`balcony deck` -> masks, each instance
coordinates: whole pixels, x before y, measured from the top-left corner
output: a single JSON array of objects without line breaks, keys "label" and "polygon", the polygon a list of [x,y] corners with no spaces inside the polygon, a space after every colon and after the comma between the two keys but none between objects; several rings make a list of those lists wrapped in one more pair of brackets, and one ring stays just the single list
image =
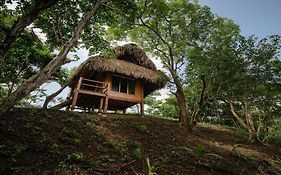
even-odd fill
[{"label": "balcony deck", "polygon": [[111,110],[124,110],[136,104],[141,103],[141,99],[136,99],[132,94],[132,97],[128,98],[127,94],[118,93],[111,91],[109,83],[93,80],[80,77],[79,81],[78,82],[77,87],[70,96],[71,102],[71,107],[72,111],[76,107],[88,109],[94,108],[104,112],[105,114],[109,108],[110,111]]}]

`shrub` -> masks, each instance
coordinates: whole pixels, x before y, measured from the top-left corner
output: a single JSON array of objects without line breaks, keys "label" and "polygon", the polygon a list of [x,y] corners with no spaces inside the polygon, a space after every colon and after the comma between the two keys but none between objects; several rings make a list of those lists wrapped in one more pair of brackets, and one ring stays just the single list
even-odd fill
[{"label": "shrub", "polygon": [[59,152],[60,145],[55,143],[51,146],[51,147],[49,152],[53,154],[58,154]]},{"label": "shrub", "polygon": [[144,134],[148,132],[148,129],[146,125],[140,125],[138,129],[140,132]]},{"label": "shrub", "polygon": [[76,138],[80,137],[80,135],[76,130],[72,129],[68,130],[65,130],[64,133],[65,135],[72,138]]},{"label": "shrub", "polygon": [[140,160],[141,158],[142,152],[140,147],[136,147],[138,148],[135,148],[134,153],[136,159]]},{"label": "shrub", "polygon": [[60,166],[64,168],[68,168],[71,167],[71,164],[80,163],[84,161],[84,157],[85,158],[83,153],[79,152],[73,152],[73,153],[68,155],[66,159],[60,162]]},{"label": "shrub", "polygon": [[200,144],[197,144],[193,152],[194,155],[196,159],[197,159],[203,155],[204,151],[204,146]]}]

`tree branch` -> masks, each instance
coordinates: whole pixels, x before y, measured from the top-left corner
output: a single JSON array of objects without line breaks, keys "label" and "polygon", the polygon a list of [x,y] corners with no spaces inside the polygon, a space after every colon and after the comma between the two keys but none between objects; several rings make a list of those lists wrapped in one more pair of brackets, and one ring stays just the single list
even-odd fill
[{"label": "tree branch", "polygon": [[248,127],[247,126],[245,123],[238,115],[235,111],[233,104],[229,101],[228,102],[230,106],[230,110],[233,116],[242,127],[248,131],[251,129]]},{"label": "tree branch", "polygon": [[50,108],[51,109],[60,109],[69,105],[70,105],[70,102],[72,102],[68,99],[66,100],[65,101]]},{"label": "tree branch", "polygon": [[5,38],[0,49],[0,61],[4,59],[6,57],[11,46],[18,36],[22,33],[24,29],[28,26],[46,9],[52,6],[58,2],[60,0],[37,0],[34,5],[34,8],[28,13],[20,18],[15,22],[11,28],[6,34]]},{"label": "tree branch", "polygon": [[51,100],[52,100],[64,90],[68,85],[69,84],[64,84],[59,90],[48,96],[46,98],[42,108],[45,109],[47,109],[47,107]]},{"label": "tree branch", "polygon": [[39,72],[28,79],[13,93],[0,105],[0,117],[4,113],[12,108],[18,101],[22,99],[49,79],[53,72],[65,62],[66,57],[70,50],[75,44],[79,38],[81,32],[87,21],[89,21],[92,16],[98,9],[106,0],[98,0],[92,7],[90,11],[86,12],[76,26],[71,38],[70,39],[63,47],[59,54],[45,67]]}]

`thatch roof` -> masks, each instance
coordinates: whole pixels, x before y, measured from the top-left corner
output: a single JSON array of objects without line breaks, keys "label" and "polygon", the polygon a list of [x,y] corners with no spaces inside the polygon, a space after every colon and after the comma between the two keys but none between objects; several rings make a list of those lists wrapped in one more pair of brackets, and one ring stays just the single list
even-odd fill
[{"label": "thatch roof", "polygon": [[156,71],[157,69],[153,62],[149,59],[144,51],[139,47],[135,44],[131,44],[133,43],[129,44],[126,44],[122,46],[117,47],[115,50],[115,55],[117,59],[122,60],[133,63],[146,68],[149,69]]},{"label": "thatch roof", "polygon": [[146,56],[145,52],[134,44],[127,44],[116,48],[115,56],[109,58],[104,56],[98,55],[100,56],[94,56],[90,57],[78,67],[71,80],[70,85],[71,87],[75,87],[80,76],[81,77],[90,77],[97,73],[104,72],[109,72],[122,75],[136,79],[140,79],[143,82],[145,93],[144,95],[146,96],[150,93],[156,90],[164,87],[167,81],[166,75],[162,72],[156,69],[156,67],[152,61]]}]

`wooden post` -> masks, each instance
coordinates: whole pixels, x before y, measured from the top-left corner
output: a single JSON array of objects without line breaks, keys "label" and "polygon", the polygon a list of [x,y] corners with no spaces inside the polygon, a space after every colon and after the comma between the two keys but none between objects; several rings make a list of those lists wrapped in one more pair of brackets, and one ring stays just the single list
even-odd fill
[{"label": "wooden post", "polygon": [[[72,96],[73,90],[74,89],[70,88],[70,92],[68,94],[67,100],[71,100]],[[70,104],[66,107],[66,111],[69,111],[70,105]]]},{"label": "wooden post", "polygon": [[103,112],[106,113],[107,113],[108,105],[108,95],[110,87],[110,85],[108,82],[106,93],[105,91],[106,96],[105,97],[104,108]]},{"label": "wooden post", "polygon": [[74,92],[74,95],[71,106],[71,108],[73,111],[76,105],[77,101],[77,100],[81,85],[83,78],[84,77],[80,77],[80,78],[78,82],[77,87]]},{"label": "wooden post", "polygon": [[107,113],[108,105],[108,95],[106,95],[105,99],[104,108],[103,112],[106,113]]},{"label": "wooden post", "polygon": [[141,109],[141,116],[144,117],[144,89],[142,84],[142,88],[141,99],[140,107]]},{"label": "wooden post", "polygon": [[141,116],[144,117],[144,101],[142,100],[140,104],[141,112]]},{"label": "wooden post", "polygon": [[126,109],[124,109],[123,112],[123,114],[126,114]]},{"label": "wooden post", "polygon": [[104,98],[101,98],[100,101],[99,112],[102,112],[104,100]]}]

